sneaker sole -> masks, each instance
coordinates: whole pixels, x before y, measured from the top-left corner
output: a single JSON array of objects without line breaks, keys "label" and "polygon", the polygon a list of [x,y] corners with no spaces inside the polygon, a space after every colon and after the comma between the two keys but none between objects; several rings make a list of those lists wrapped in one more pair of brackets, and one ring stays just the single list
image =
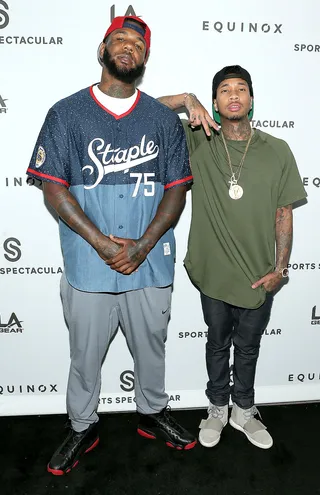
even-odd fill
[{"label": "sneaker sole", "polygon": [[215,446],[220,442],[221,437],[220,435],[218,439],[214,441],[209,443],[202,440],[200,436],[200,433],[199,435],[199,441],[201,445],[207,448],[211,448]]},{"label": "sneaker sole", "polygon": [[261,444],[257,442],[249,436],[249,435],[244,429],[244,428],[234,422],[230,416],[229,422],[232,427],[237,430],[240,431],[245,434],[248,440],[254,445],[259,448],[263,449],[267,449],[271,448],[273,444],[273,440],[271,440],[271,443],[266,445],[262,444]]},{"label": "sneaker sole", "polygon": [[[56,476],[61,476],[67,474],[80,463],[78,458],[73,464],[71,467],[66,468],[66,470],[57,470],[50,468],[49,463],[47,466],[47,471],[52,474]],[[82,454],[80,454],[80,456],[85,454],[89,452],[95,448],[98,444],[99,442],[99,438],[97,438],[91,446]]]},{"label": "sneaker sole", "polygon": [[[188,443],[190,444],[184,445],[174,444],[173,442],[169,441],[165,441],[166,445],[171,448],[173,448],[177,450],[189,450],[193,448],[194,448],[197,443],[197,440],[193,440],[195,441]],[[138,427],[137,431],[139,435],[145,438],[153,440],[157,440],[158,439],[155,435],[148,432],[139,428]]]}]

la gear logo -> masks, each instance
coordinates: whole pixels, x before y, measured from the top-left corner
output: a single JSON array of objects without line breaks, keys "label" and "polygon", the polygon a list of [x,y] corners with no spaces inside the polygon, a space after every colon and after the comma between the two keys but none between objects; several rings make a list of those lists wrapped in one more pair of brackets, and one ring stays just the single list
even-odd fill
[{"label": "la gear logo", "polygon": [[3,7],[2,9],[0,8],[0,29],[3,29],[7,27],[9,23],[9,15],[7,11],[9,10],[9,8],[8,3],[3,0],[0,0],[0,7]]},{"label": "la gear logo", "polygon": [[10,317],[7,323],[2,322],[1,317],[0,315],[0,333],[22,333],[23,329],[22,324],[21,326],[22,321],[19,320],[14,312],[13,312]]},{"label": "la gear logo", "polygon": [[[142,17],[138,15],[137,15],[132,5],[129,5],[125,13],[123,14],[119,14],[117,15],[131,16]],[[115,5],[112,5],[110,8],[110,24],[116,16],[115,9]]]},{"label": "la gear logo", "polygon": [[3,98],[2,97],[0,94],[0,113],[6,113],[8,109],[6,103],[4,103],[8,100]]},{"label": "la gear logo", "polygon": [[[110,173],[121,172],[127,173],[129,169],[152,160],[158,156],[159,150],[159,146],[155,144],[152,140],[146,142],[146,136],[144,135],[139,144],[126,149],[121,149],[119,148],[113,149],[111,143],[105,143],[104,139],[100,138],[95,138],[89,143],[88,150],[88,154],[95,166],[97,175],[94,184],[84,186],[85,189],[93,189],[101,182],[104,176]],[[90,165],[85,165],[82,169],[82,171],[88,170],[90,176],[94,173],[94,166]]]},{"label": "la gear logo", "polygon": [[315,305],[312,309],[311,321],[311,325],[320,325],[320,315],[318,314],[317,313],[317,308]]}]

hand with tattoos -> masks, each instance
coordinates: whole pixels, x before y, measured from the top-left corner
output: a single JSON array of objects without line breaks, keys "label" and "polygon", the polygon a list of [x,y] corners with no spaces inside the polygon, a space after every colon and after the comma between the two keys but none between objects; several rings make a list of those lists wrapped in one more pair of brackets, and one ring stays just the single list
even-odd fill
[{"label": "hand with tattoos", "polygon": [[101,234],[98,239],[93,246],[99,256],[107,263],[119,253],[121,249],[121,247],[115,242],[108,236]]},{"label": "hand with tattoos", "polygon": [[186,194],[186,186],[180,185],[165,191],[164,195],[159,205],[155,216],[143,236],[139,239],[127,239],[116,237],[110,234],[110,239],[116,243],[121,249],[118,254],[107,262],[111,269],[115,270],[123,274],[128,275],[135,271],[140,264],[145,260],[148,254],[165,232],[176,223],[184,207]]},{"label": "hand with tattoos", "polygon": [[255,289],[260,286],[263,285],[266,291],[268,292],[272,292],[276,290],[279,286],[282,280],[282,276],[280,272],[275,271],[268,274],[262,278],[252,285],[252,288]]},{"label": "hand with tattoos", "polygon": [[292,244],[292,232],[293,228],[292,219],[292,205],[278,208],[276,212],[276,270],[273,272],[266,275],[252,285],[253,289],[263,285],[267,292],[272,292],[278,288],[282,280],[281,270],[287,267],[289,260]]},{"label": "hand with tattoos", "polygon": [[210,127],[214,128],[217,132],[220,129],[218,125],[211,117],[207,111],[194,94],[190,93],[186,95],[184,103],[189,115],[189,122],[192,127],[197,127],[202,125],[204,129],[207,136],[211,136]]},{"label": "hand with tattoos", "polygon": [[121,238],[111,235],[110,236],[111,240],[113,241],[121,248],[118,254],[108,261],[106,262],[110,267],[110,268],[119,272],[125,275],[129,275],[138,268],[138,267],[145,259],[147,255],[150,250],[147,246],[147,241],[142,238],[134,240],[135,239],[129,239]]},{"label": "hand with tattoos", "polygon": [[215,122],[207,111],[194,94],[190,93],[182,93],[182,94],[167,96],[159,97],[158,100],[159,101],[170,109],[175,110],[185,107],[187,109],[189,116],[189,122],[192,127],[203,126],[207,136],[210,137],[211,135],[210,126],[217,131],[219,131],[219,125]]}]

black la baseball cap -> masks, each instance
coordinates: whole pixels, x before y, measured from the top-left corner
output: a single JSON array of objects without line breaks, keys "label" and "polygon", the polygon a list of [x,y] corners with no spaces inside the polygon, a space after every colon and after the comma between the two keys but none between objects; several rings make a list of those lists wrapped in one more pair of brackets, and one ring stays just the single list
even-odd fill
[{"label": "black la baseball cap", "polygon": [[[253,90],[251,76],[247,70],[238,65],[234,65],[232,66],[227,66],[222,69],[218,72],[215,75],[212,82],[212,100],[216,99],[216,95],[218,87],[224,80],[232,78],[240,78],[247,82],[249,88],[250,96],[253,97]],[[221,122],[219,113],[215,111],[214,106],[213,107],[213,116],[216,122],[220,124]],[[253,116],[253,101],[252,103],[252,107],[248,115],[249,120],[251,120]]]}]

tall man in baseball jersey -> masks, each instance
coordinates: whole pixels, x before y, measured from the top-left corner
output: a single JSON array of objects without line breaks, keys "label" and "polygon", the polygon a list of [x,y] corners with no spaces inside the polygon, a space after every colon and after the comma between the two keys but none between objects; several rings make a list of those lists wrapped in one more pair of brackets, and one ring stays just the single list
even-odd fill
[{"label": "tall man in baseball jersey", "polygon": [[120,323],[134,360],[136,401],[139,418],[138,433],[148,438],[163,438],[169,446],[179,449],[190,449],[196,444],[195,438],[176,422],[167,409],[168,396],[165,392],[165,342],[170,311],[171,293],[174,271],[175,243],[172,227],[183,209],[187,184],[192,181],[184,132],[179,118],[163,105],[135,88],[135,81],[142,75],[150,46],[150,29],[137,17],[116,17],[107,31],[99,48],[99,60],[103,68],[101,82],[58,102],[50,109],[42,128],[27,173],[43,180],[44,197],[58,212],[61,243],[65,267],[61,283],[61,293],[64,311],[70,334],[71,363],[67,392],[67,409],[71,423],[70,433],[54,454],[48,465],[49,472],[58,475],[68,472],[76,465],[81,455],[95,447],[99,441],[97,407],[101,381],[101,366],[107,347]]},{"label": "tall man in baseball jersey", "polygon": [[[218,444],[222,431],[228,420],[228,406],[231,394],[233,406],[229,422],[235,428],[244,433],[252,444],[263,449],[271,448],[273,441],[265,426],[257,417],[258,411],[254,404],[254,380],[261,338],[269,320],[274,293],[288,274],[287,266],[292,244],[292,204],[306,196],[293,154],[286,142],[256,129],[252,129],[250,123],[253,113],[253,87],[250,73],[238,65],[223,68],[214,76],[212,84],[212,101],[215,121],[221,125],[220,133],[210,132],[207,120],[216,127],[206,112],[201,114],[202,109],[193,94],[183,94],[159,99],[173,109],[186,105],[189,110],[191,123],[195,126],[202,122],[207,132],[207,137],[203,130],[184,125],[187,138],[194,181],[192,188],[192,218],[185,265],[192,280],[199,289],[205,322],[208,326],[208,338],[206,346],[206,361],[209,380],[207,384],[206,394],[209,400],[208,418],[201,421],[199,439],[203,446],[212,447]],[[229,363],[232,342],[234,346],[233,384],[230,388]]]}]

